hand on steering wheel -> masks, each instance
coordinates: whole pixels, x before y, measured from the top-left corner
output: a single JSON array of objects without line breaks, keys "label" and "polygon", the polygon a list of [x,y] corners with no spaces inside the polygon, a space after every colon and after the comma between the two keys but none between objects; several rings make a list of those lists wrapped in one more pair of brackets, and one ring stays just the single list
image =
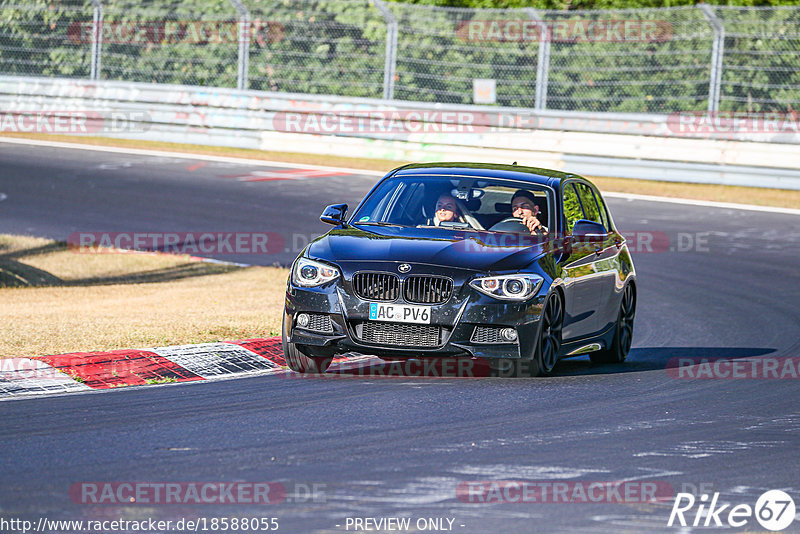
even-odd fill
[{"label": "hand on steering wheel", "polygon": [[539,232],[542,236],[544,233],[543,226],[536,216],[531,216],[527,217],[524,217],[521,219],[523,224],[529,229],[533,236],[535,232]]},{"label": "hand on steering wheel", "polygon": [[523,218],[513,217],[509,217],[504,219],[495,225],[496,226],[500,224],[507,223],[516,222],[522,227],[526,228],[530,233],[531,236],[537,234],[544,236],[545,232],[543,225],[534,217]]}]

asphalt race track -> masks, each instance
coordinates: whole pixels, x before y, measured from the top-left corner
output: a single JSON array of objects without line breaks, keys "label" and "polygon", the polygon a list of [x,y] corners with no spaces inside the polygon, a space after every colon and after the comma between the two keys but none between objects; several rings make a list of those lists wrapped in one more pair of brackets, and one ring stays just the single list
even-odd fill
[{"label": "asphalt race track", "polygon": [[[800,506],[800,381],[789,379],[687,379],[664,370],[672,357],[745,358],[800,357],[800,216],[660,203],[609,199],[619,229],[659,236],[652,251],[634,251],[640,293],[633,348],[627,365],[592,366],[586,357],[561,362],[554,377],[542,379],[318,378],[263,377],[198,384],[169,385],[0,403],[0,516],[60,519],[278,517],[281,532],[345,532],[347,518],[451,518],[454,532],[678,532],[667,526],[673,499],[661,503],[619,502],[470,502],[457,496],[458,484],[469,481],[525,480],[542,482],[645,481],[671,485],[675,492],[720,493],[719,502],[752,505],[766,489],[784,489]],[[288,263],[306,239],[327,229],[317,218],[326,203],[355,203],[377,179],[373,176],[334,175],[302,179],[240,181],[256,172],[287,170],[194,160],[0,144],[0,193],[0,231],[64,239],[74,232],[265,231],[281,233],[287,246],[281,252],[267,256],[243,255],[222,258],[256,264]],[[76,504],[69,497],[71,484],[86,482],[280,482],[291,491],[286,501],[269,505],[216,505]],[[306,498],[305,488],[318,485],[317,499]],[[743,530],[762,530],[754,518]]]}]

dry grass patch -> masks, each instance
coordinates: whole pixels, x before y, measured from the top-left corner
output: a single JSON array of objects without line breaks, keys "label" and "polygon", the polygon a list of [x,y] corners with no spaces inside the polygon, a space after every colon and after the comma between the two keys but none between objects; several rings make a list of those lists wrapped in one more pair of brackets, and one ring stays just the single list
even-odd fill
[{"label": "dry grass patch", "polygon": [[[81,351],[94,351],[228,340],[278,335],[288,269],[272,267],[237,267],[191,261],[184,257],[143,254],[78,254],[66,249],[65,245],[45,240],[15,236],[0,236],[0,282],[11,269],[17,287],[0,287],[0,313],[4,318],[4,327],[0,332],[0,356],[30,356]],[[35,283],[23,285],[27,277],[33,278]]]},{"label": "dry grass patch", "polygon": [[[84,252],[68,248],[65,243],[35,237],[0,234],[0,270],[5,266],[6,272],[13,270],[26,271],[25,267],[46,272],[59,280],[47,285],[91,284],[119,281],[133,282],[135,277],[154,276],[160,271],[163,277],[167,271],[181,267],[198,267],[197,262],[189,262],[189,256],[116,251],[109,249],[97,249],[105,252],[98,253]],[[14,263],[22,264],[15,269]],[[46,285],[44,284],[24,284],[28,285]]]}]

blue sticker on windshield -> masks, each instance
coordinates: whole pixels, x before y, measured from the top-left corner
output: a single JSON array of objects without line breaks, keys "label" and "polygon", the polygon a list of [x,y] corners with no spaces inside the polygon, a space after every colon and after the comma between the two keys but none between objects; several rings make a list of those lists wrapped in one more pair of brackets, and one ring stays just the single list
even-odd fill
[{"label": "blue sticker on windshield", "polygon": [[359,222],[364,222],[369,221],[370,217],[369,216],[365,216],[361,218],[360,217]]}]

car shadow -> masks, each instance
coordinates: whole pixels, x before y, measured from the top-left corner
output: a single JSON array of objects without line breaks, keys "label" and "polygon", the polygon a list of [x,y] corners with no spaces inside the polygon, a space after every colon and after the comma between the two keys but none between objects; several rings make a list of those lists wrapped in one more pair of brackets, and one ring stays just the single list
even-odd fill
[{"label": "car shadow", "polygon": [[[550,377],[561,377],[626,373],[660,370],[676,367],[679,360],[707,360],[752,358],[774,353],[777,349],[754,347],[644,347],[632,349],[625,363],[619,364],[593,364],[588,356],[584,356],[562,360],[558,363]],[[466,358],[434,359],[415,359],[395,361],[384,361],[374,357],[335,364],[326,374],[328,377],[397,378],[510,378],[509,374],[492,370],[487,360]]]},{"label": "car shadow", "polygon": [[642,347],[631,349],[626,361],[620,364],[593,364],[587,356],[561,360],[557,365],[552,376],[571,376],[597,374],[606,374],[627,373],[658,370],[663,370],[676,365],[679,359],[687,360],[691,359],[698,360],[736,359],[758,357],[776,352],[775,348],[753,347]]}]

